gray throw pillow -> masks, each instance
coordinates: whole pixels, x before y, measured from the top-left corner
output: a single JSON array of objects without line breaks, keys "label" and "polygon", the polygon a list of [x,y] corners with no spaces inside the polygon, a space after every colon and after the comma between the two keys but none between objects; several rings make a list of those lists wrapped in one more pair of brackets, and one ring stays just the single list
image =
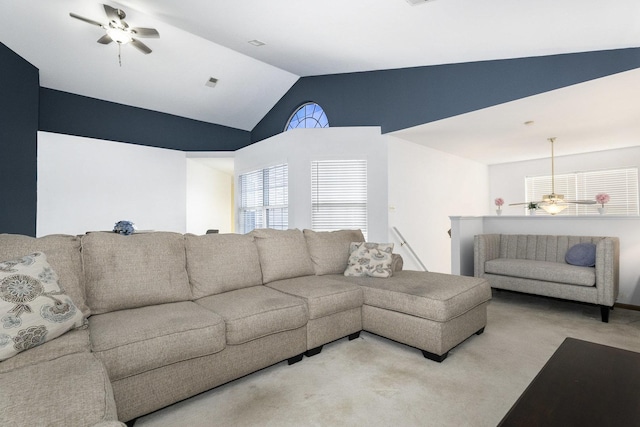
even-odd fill
[{"label": "gray throw pillow", "polygon": [[565,261],[569,264],[579,266],[584,266],[591,267],[595,266],[596,256],[596,245],[592,243],[581,243],[573,246],[568,250],[565,256]]}]

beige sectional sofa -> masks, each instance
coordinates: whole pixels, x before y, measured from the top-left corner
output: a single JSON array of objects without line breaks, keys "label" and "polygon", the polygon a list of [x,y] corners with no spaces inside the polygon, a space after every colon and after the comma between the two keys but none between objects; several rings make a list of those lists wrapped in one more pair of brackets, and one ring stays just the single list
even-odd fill
[{"label": "beige sectional sofa", "polygon": [[0,362],[0,425],[121,425],[117,420],[128,421],[283,360],[294,363],[320,352],[324,344],[345,337],[356,338],[362,329],[417,348],[428,358],[442,362],[450,349],[474,334],[483,332],[486,322],[486,307],[491,295],[487,281],[483,279],[402,270],[402,258],[394,255],[391,278],[344,277],[351,242],[363,242],[361,231],[345,230],[334,232],[256,230],[248,235],[225,234],[193,235],[162,232],[127,235],[99,232],[78,236],[53,235],[40,238],[0,234],[0,262],[42,251],[59,278],[59,285],[88,320],[88,326],[73,329],[63,335]]},{"label": "beige sectional sofa", "polygon": [[[483,234],[474,237],[474,277],[487,279],[493,288],[509,290],[595,304],[600,305],[602,322],[608,322],[610,308],[615,304],[619,289],[619,238],[613,237],[551,235]],[[574,265],[566,263],[566,255],[574,245],[590,244],[595,247],[595,256],[593,265]]]}]

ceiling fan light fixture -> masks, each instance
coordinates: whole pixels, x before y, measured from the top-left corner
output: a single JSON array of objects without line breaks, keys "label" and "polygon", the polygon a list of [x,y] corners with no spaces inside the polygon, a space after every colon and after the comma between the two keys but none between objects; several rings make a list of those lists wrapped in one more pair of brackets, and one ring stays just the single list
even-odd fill
[{"label": "ceiling fan light fixture", "polygon": [[126,44],[132,41],[133,39],[130,32],[124,29],[111,27],[106,30],[107,35],[116,42],[120,44]]},{"label": "ceiling fan light fixture", "polygon": [[557,194],[553,193],[552,193],[548,195],[543,195],[542,198],[543,202],[550,203],[560,202],[564,202],[564,195]]},{"label": "ceiling fan light fixture", "polygon": [[542,204],[540,207],[548,213],[552,215],[558,214],[568,207],[564,204],[559,204],[554,201],[553,202]]},{"label": "ceiling fan light fixture", "polygon": [[426,2],[435,1],[433,0],[406,0],[411,6],[415,6],[421,4],[428,3]]}]

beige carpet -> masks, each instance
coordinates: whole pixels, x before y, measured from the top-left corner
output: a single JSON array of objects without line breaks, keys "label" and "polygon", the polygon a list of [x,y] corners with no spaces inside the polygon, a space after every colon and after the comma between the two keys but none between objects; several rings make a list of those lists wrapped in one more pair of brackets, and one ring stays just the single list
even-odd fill
[{"label": "beige carpet", "polygon": [[343,339],[325,346],[321,354],[291,366],[284,362],[141,418],[135,424],[139,427],[182,426],[481,426],[495,426],[566,337],[572,337],[640,352],[640,312],[616,308],[611,314],[610,323],[601,323],[598,307],[525,295],[496,291],[488,309],[488,323],[484,334],[472,337],[451,351],[448,358],[440,364],[424,359],[420,351],[368,333],[353,341]]}]

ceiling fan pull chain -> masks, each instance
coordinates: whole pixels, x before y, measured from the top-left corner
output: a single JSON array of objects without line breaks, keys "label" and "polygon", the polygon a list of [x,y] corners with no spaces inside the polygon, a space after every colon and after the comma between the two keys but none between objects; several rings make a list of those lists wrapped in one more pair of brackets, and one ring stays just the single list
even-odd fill
[{"label": "ceiling fan pull chain", "polygon": [[551,143],[551,160],[552,166],[551,164],[552,180],[552,194],[555,194],[555,183],[554,162],[554,145],[555,137],[553,137],[548,139]]},{"label": "ceiling fan pull chain", "polygon": [[121,43],[117,43],[118,45],[118,52],[119,66],[121,67],[122,63],[121,65]]}]

